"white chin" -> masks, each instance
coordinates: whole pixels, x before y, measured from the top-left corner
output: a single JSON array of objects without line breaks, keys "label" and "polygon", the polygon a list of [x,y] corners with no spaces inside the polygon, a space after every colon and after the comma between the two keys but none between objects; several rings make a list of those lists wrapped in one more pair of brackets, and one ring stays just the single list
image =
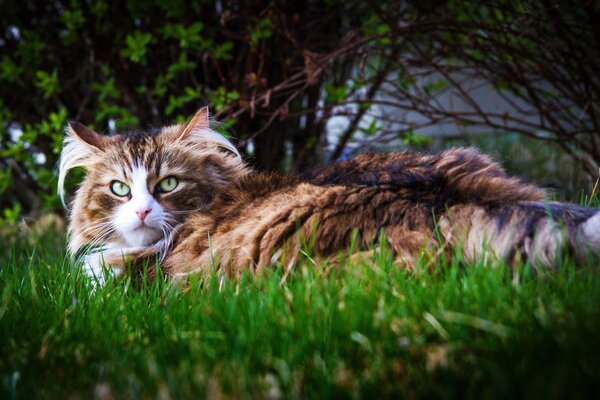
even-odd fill
[{"label": "white chin", "polygon": [[160,240],[162,236],[162,231],[159,229],[155,229],[148,227],[141,227],[130,231],[128,234],[124,235],[126,241],[128,242],[129,246],[135,247],[139,247],[146,246],[153,244]]}]

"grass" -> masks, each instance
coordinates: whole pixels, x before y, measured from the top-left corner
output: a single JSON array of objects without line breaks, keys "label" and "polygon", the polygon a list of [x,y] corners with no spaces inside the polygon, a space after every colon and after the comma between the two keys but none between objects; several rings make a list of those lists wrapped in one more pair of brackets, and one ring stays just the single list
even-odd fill
[{"label": "grass", "polygon": [[215,276],[183,293],[158,280],[136,289],[125,279],[94,291],[64,257],[62,235],[47,235],[34,245],[21,243],[6,245],[0,256],[0,398],[162,398],[464,398],[586,398],[600,390],[600,277],[596,265],[575,267],[567,260],[559,272],[536,273],[525,265],[514,270],[465,264],[458,259],[452,264],[409,272],[395,267],[384,251],[373,263],[349,264],[327,274],[305,259],[290,275],[278,269],[258,278],[249,275],[225,282]]}]

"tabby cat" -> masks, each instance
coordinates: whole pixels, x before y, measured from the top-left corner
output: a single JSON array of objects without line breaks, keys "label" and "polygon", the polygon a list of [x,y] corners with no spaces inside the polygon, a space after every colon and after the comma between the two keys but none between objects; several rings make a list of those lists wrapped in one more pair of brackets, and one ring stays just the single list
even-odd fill
[{"label": "tabby cat", "polygon": [[433,155],[410,151],[360,155],[355,159],[331,164],[304,174],[285,175],[255,172],[243,162],[236,148],[226,139],[209,128],[208,108],[203,108],[186,124],[124,135],[102,136],[76,122],[69,123],[60,162],[59,193],[64,202],[63,186],[67,172],[74,167],[83,167],[87,172],[71,203],[69,231],[69,253],[83,258],[85,272],[103,282],[105,267],[118,276],[126,264],[136,266],[145,261],[159,260],[163,273],[175,279],[212,270],[215,266],[228,275],[234,275],[247,268],[257,271],[276,262],[293,263],[304,238],[313,238],[315,256],[329,257],[348,247],[353,240],[359,250],[368,248],[384,237],[395,254],[398,265],[411,267],[423,253],[451,257],[450,246],[461,244],[467,261],[490,255],[507,261],[528,260],[535,266],[553,267],[566,251],[581,259],[600,253],[600,214],[597,209],[546,201],[542,190],[508,175],[488,157],[471,148],[454,148]]}]

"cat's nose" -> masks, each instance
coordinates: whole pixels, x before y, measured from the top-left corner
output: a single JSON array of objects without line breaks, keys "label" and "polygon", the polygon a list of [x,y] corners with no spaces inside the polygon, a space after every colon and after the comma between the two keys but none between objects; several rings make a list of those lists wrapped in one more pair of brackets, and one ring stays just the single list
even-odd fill
[{"label": "cat's nose", "polygon": [[141,221],[144,221],[147,216],[152,210],[152,208],[147,208],[147,209],[139,211],[136,211],[136,213]]}]

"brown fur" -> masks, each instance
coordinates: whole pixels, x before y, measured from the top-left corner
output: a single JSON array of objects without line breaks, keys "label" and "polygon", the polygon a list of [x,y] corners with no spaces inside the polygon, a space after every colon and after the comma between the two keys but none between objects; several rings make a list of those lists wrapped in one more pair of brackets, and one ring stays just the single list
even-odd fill
[{"label": "brown fur", "polygon": [[[176,279],[221,268],[226,275],[235,275],[248,268],[257,271],[277,261],[286,263],[295,261],[304,240],[312,241],[315,257],[329,257],[349,247],[355,234],[357,250],[363,250],[377,244],[382,232],[401,266],[412,267],[424,250],[436,255],[450,256],[449,246],[462,245],[466,259],[470,261],[492,256],[510,262],[517,259],[529,260],[535,266],[553,266],[565,251],[583,257],[600,250],[600,234],[595,221],[588,223],[598,210],[568,204],[545,202],[543,190],[509,176],[488,157],[471,148],[459,148],[431,154],[408,151],[396,153],[364,154],[352,160],[331,164],[301,175],[284,175],[253,172],[237,158],[224,151],[179,141],[185,134],[186,126],[164,128],[157,134],[112,138],[110,143],[103,142],[103,156],[92,156],[86,178],[76,195],[71,221],[73,252],[94,241],[101,232],[90,228],[94,221],[107,216],[119,200],[107,192],[108,181],[126,173],[122,166],[132,161],[132,154],[141,159],[150,172],[149,179],[159,179],[164,169],[177,171],[189,184],[186,188],[162,199],[162,204],[170,210],[195,210],[190,213],[177,215],[178,223],[168,251],[151,246],[124,254],[135,266],[161,255],[163,272]],[[123,263],[123,256],[107,258],[108,265],[119,266]]]},{"label": "brown fur", "polygon": [[[183,126],[166,127],[151,134],[136,133],[104,137],[104,148],[91,158],[86,166],[88,172],[84,181],[77,191],[73,204],[70,221],[71,249],[73,254],[84,244],[95,242],[102,234],[102,229],[93,227],[93,222],[109,217],[118,204],[129,199],[112,196],[109,188],[110,182],[116,179],[125,180],[133,164],[140,161],[146,166],[149,172],[149,185],[155,184],[162,176],[175,174],[181,178],[183,188],[179,191],[162,195],[161,202],[168,210],[175,211],[173,216],[180,224],[187,216],[186,212],[194,211],[207,206],[219,190],[247,172],[237,158],[225,152],[205,146],[197,146],[193,143],[174,140],[182,134]],[[103,241],[119,241],[115,234],[103,237]]]},{"label": "brown fur", "polygon": [[[213,259],[218,258],[226,273],[238,273],[249,266],[255,270],[269,265],[276,251],[284,245],[288,259],[296,256],[302,238],[313,238],[315,256],[328,257],[349,246],[355,230],[358,235],[359,250],[377,243],[381,231],[404,266],[412,266],[423,249],[436,249],[445,244],[465,246],[467,260],[475,260],[484,253],[483,243],[487,242],[490,253],[500,258],[511,260],[518,254],[538,264],[552,265],[558,252],[553,246],[554,255],[542,250],[543,244],[531,244],[537,230],[544,231],[542,242],[555,240],[546,226],[551,222],[552,215],[565,223],[570,249],[576,245],[577,226],[597,211],[569,205],[544,204],[542,190],[507,176],[499,166],[474,149],[453,149],[433,155],[410,152],[379,154],[365,154],[353,160],[330,165],[301,176],[283,176],[263,174],[252,174],[233,184],[217,197],[206,211],[194,215],[179,228],[173,251],[164,259],[163,268],[172,276],[211,270]],[[440,225],[440,238],[434,233],[436,224]]]}]

